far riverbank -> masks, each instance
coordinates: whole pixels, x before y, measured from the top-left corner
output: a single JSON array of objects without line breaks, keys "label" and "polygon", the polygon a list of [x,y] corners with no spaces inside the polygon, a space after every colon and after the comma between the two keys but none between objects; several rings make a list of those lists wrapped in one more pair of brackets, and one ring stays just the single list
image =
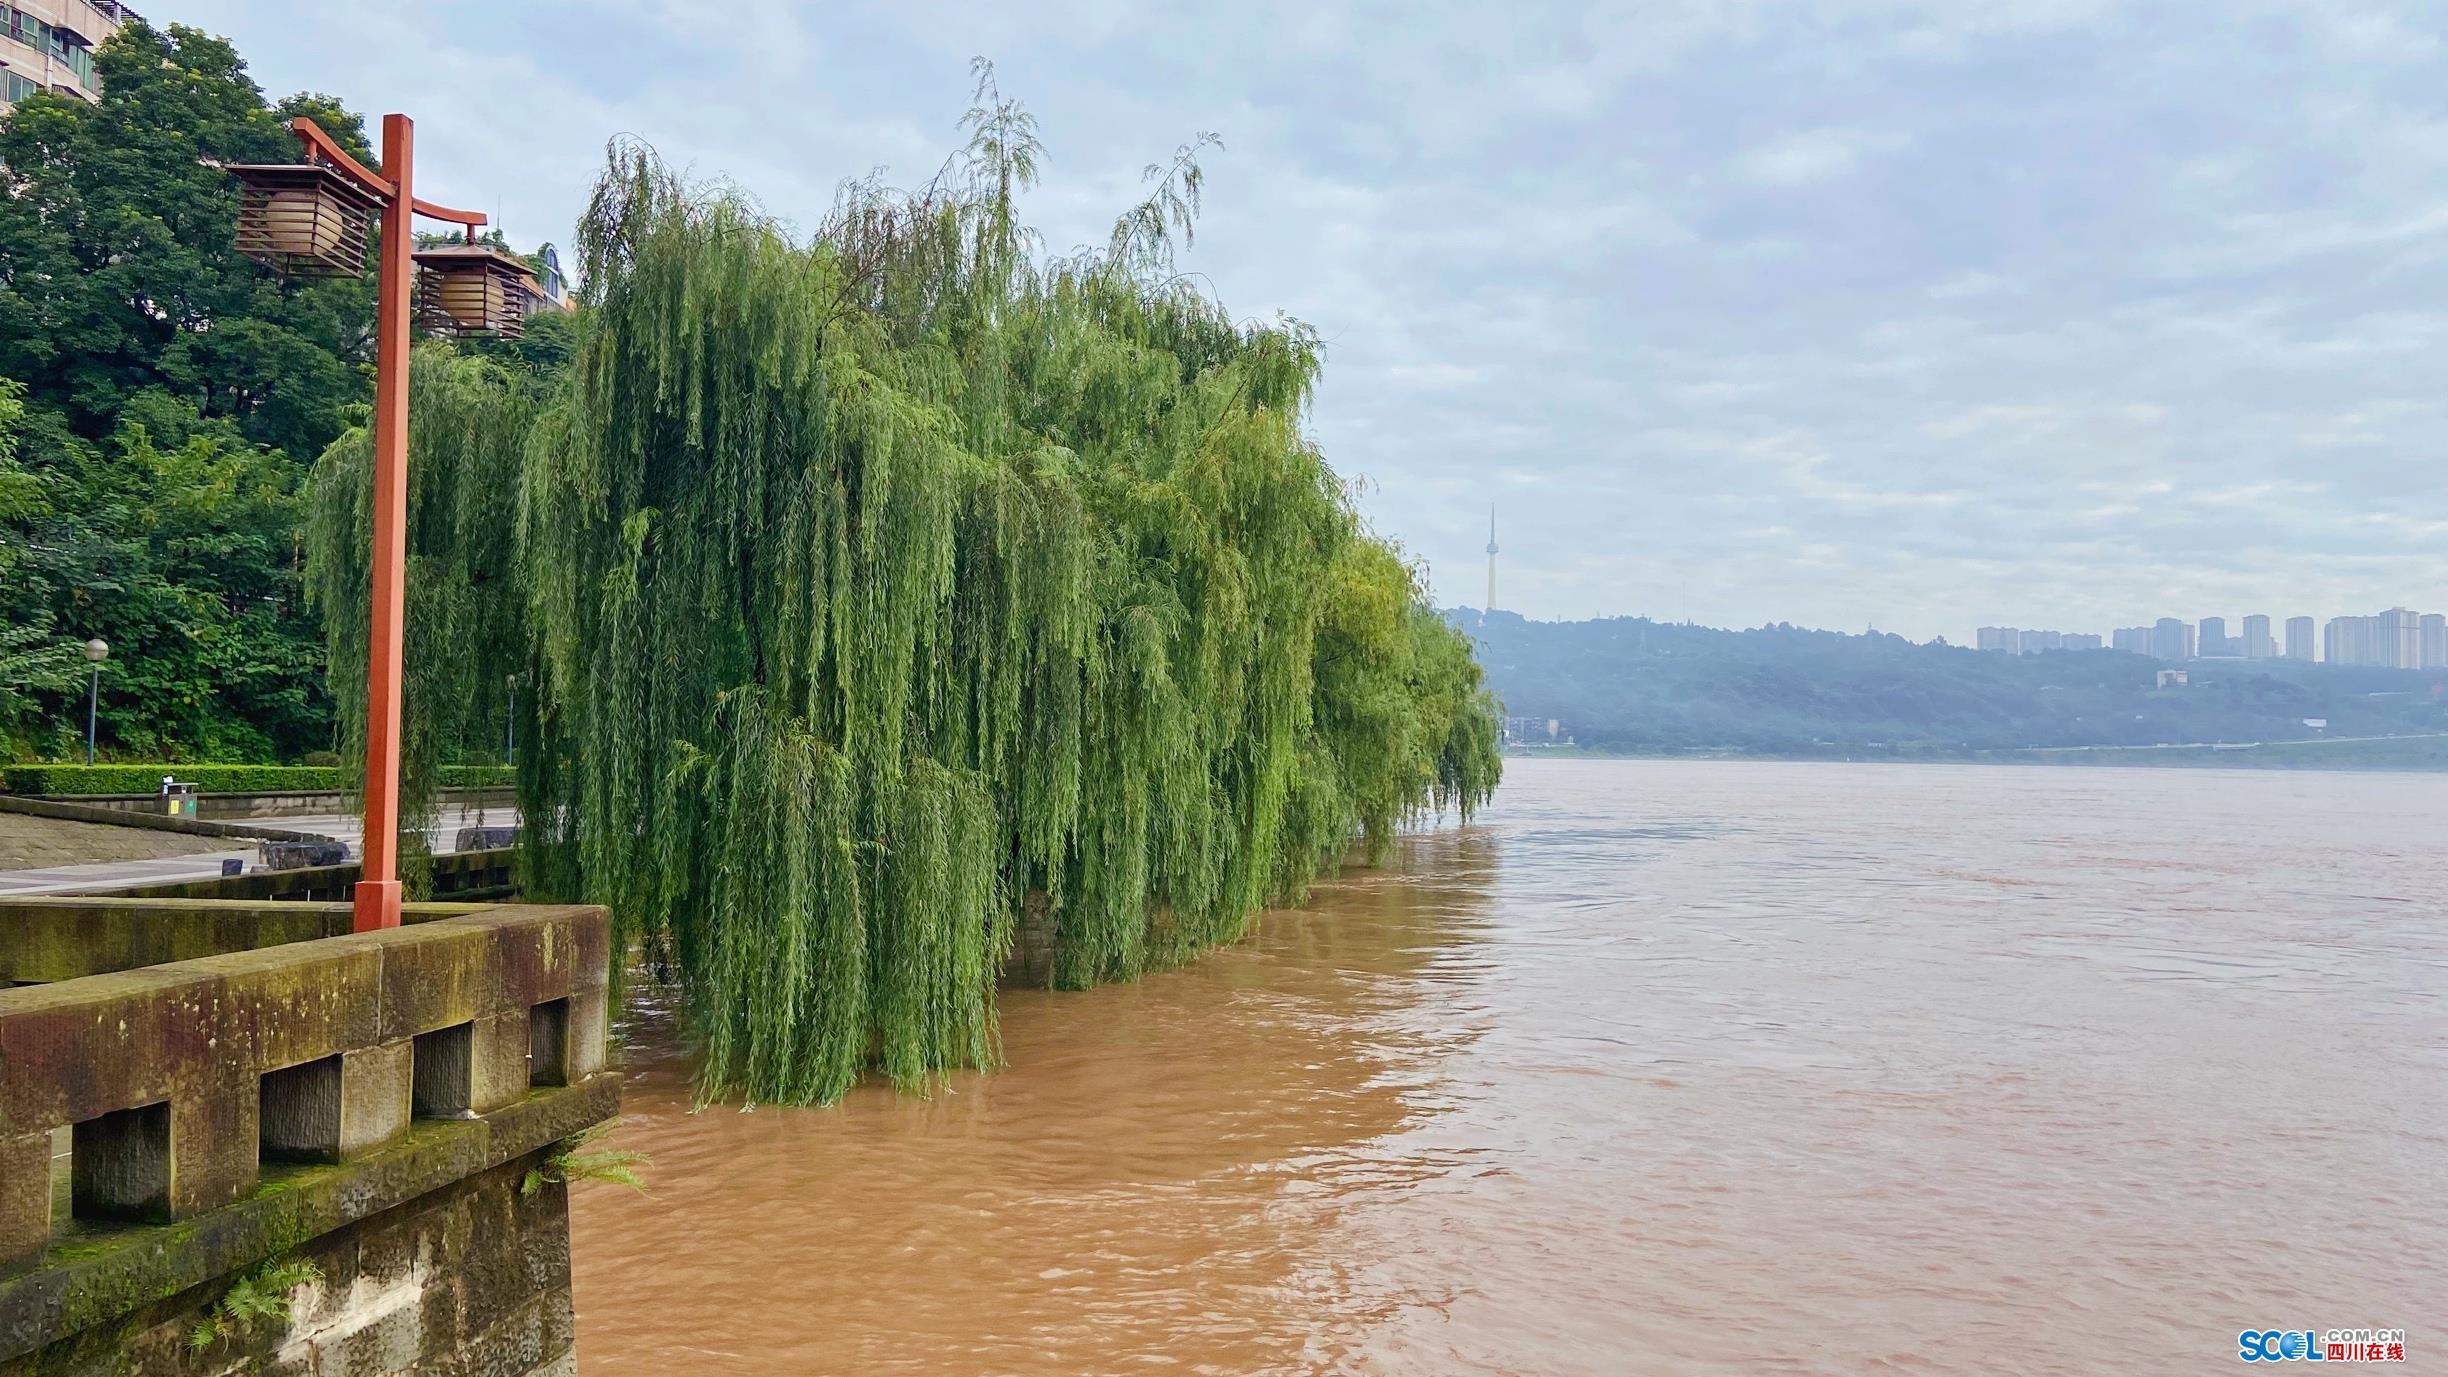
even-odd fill
[{"label": "far riverbank", "polygon": [[2029,748],[2017,750],[1949,751],[1923,744],[1895,746],[1831,746],[1822,752],[1760,752],[1726,749],[1655,751],[1600,749],[1575,746],[1509,748],[1507,759],[1557,759],[1726,760],[1870,763],[1961,764],[2384,772],[2448,772],[2448,733],[2389,737],[2318,738],[2301,741]]}]

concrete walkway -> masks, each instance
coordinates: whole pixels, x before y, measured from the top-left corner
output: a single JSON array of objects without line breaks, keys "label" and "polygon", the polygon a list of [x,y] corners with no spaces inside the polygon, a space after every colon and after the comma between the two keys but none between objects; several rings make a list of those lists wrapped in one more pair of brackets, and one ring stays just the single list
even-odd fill
[{"label": "concrete walkway", "polygon": [[[164,883],[219,877],[224,859],[239,858],[252,870],[257,854],[254,844],[231,841],[229,848],[183,856],[0,871],[0,897],[78,893],[137,884]],[[511,806],[485,809],[447,809],[429,837],[430,848],[438,854],[453,850],[459,828],[473,826],[511,826],[517,823],[517,810]],[[268,826],[323,835],[347,843],[351,858],[357,857],[363,828],[357,815],[320,815],[251,819]]]}]

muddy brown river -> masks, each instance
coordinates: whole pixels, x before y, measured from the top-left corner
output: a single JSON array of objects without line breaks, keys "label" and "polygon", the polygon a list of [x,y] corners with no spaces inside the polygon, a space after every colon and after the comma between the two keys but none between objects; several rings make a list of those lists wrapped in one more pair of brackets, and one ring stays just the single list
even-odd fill
[{"label": "muddy brown river", "polygon": [[1266,915],[1246,943],[1130,987],[1005,997],[1006,1070],[917,1101],[870,1088],[827,1110],[691,1109],[686,1055],[651,1007],[629,1020],[627,1144],[653,1153],[650,1196],[584,1184],[572,1205],[581,1363],[585,1374],[1902,1373],[2237,1371],[2240,1329],[2404,1328],[2410,1373],[2448,1368],[2448,776],[2113,769],[1515,761],[1497,803],[1474,827],[1418,835],[1391,866],[1323,886],[1307,909]]}]

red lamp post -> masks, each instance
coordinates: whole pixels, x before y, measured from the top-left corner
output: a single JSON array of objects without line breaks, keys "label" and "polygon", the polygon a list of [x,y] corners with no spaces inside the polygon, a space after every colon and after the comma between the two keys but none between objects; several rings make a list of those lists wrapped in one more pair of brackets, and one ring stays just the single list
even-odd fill
[{"label": "red lamp post", "polygon": [[383,176],[357,163],[308,118],[292,121],[307,158],[304,164],[229,168],[245,184],[237,243],[239,250],[288,272],[353,275],[362,271],[366,213],[379,207],[381,231],[377,295],[377,365],[373,443],[372,583],[361,879],[354,890],[354,931],[364,932],[399,925],[401,894],[397,873],[406,503],[408,371],[411,314],[413,215],[474,227],[486,224],[486,216],[416,200],[412,187],[413,125],[404,114],[388,114],[383,121]]}]

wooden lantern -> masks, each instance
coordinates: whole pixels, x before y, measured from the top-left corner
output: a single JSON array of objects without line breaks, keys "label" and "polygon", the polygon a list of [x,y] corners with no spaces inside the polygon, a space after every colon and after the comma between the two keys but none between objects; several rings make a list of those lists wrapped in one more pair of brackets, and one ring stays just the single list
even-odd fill
[{"label": "wooden lantern", "polygon": [[541,298],[541,290],[523,261],[497,246],[472,242],[416,251],[414,256],[419,276],[419,322],[430,332],[453,337],[481,334],[517,339],[523,332],[524,320]]},{"label": "wooden lantern", "polygon": [[316,277],[352,277],[364,274],[371,216],[379,208],[376,199],[339,171],[318,163],[270,165],[236,165],[226,168],[241,183],[241,205],[234,246],[241,253],[288,275]]}]

